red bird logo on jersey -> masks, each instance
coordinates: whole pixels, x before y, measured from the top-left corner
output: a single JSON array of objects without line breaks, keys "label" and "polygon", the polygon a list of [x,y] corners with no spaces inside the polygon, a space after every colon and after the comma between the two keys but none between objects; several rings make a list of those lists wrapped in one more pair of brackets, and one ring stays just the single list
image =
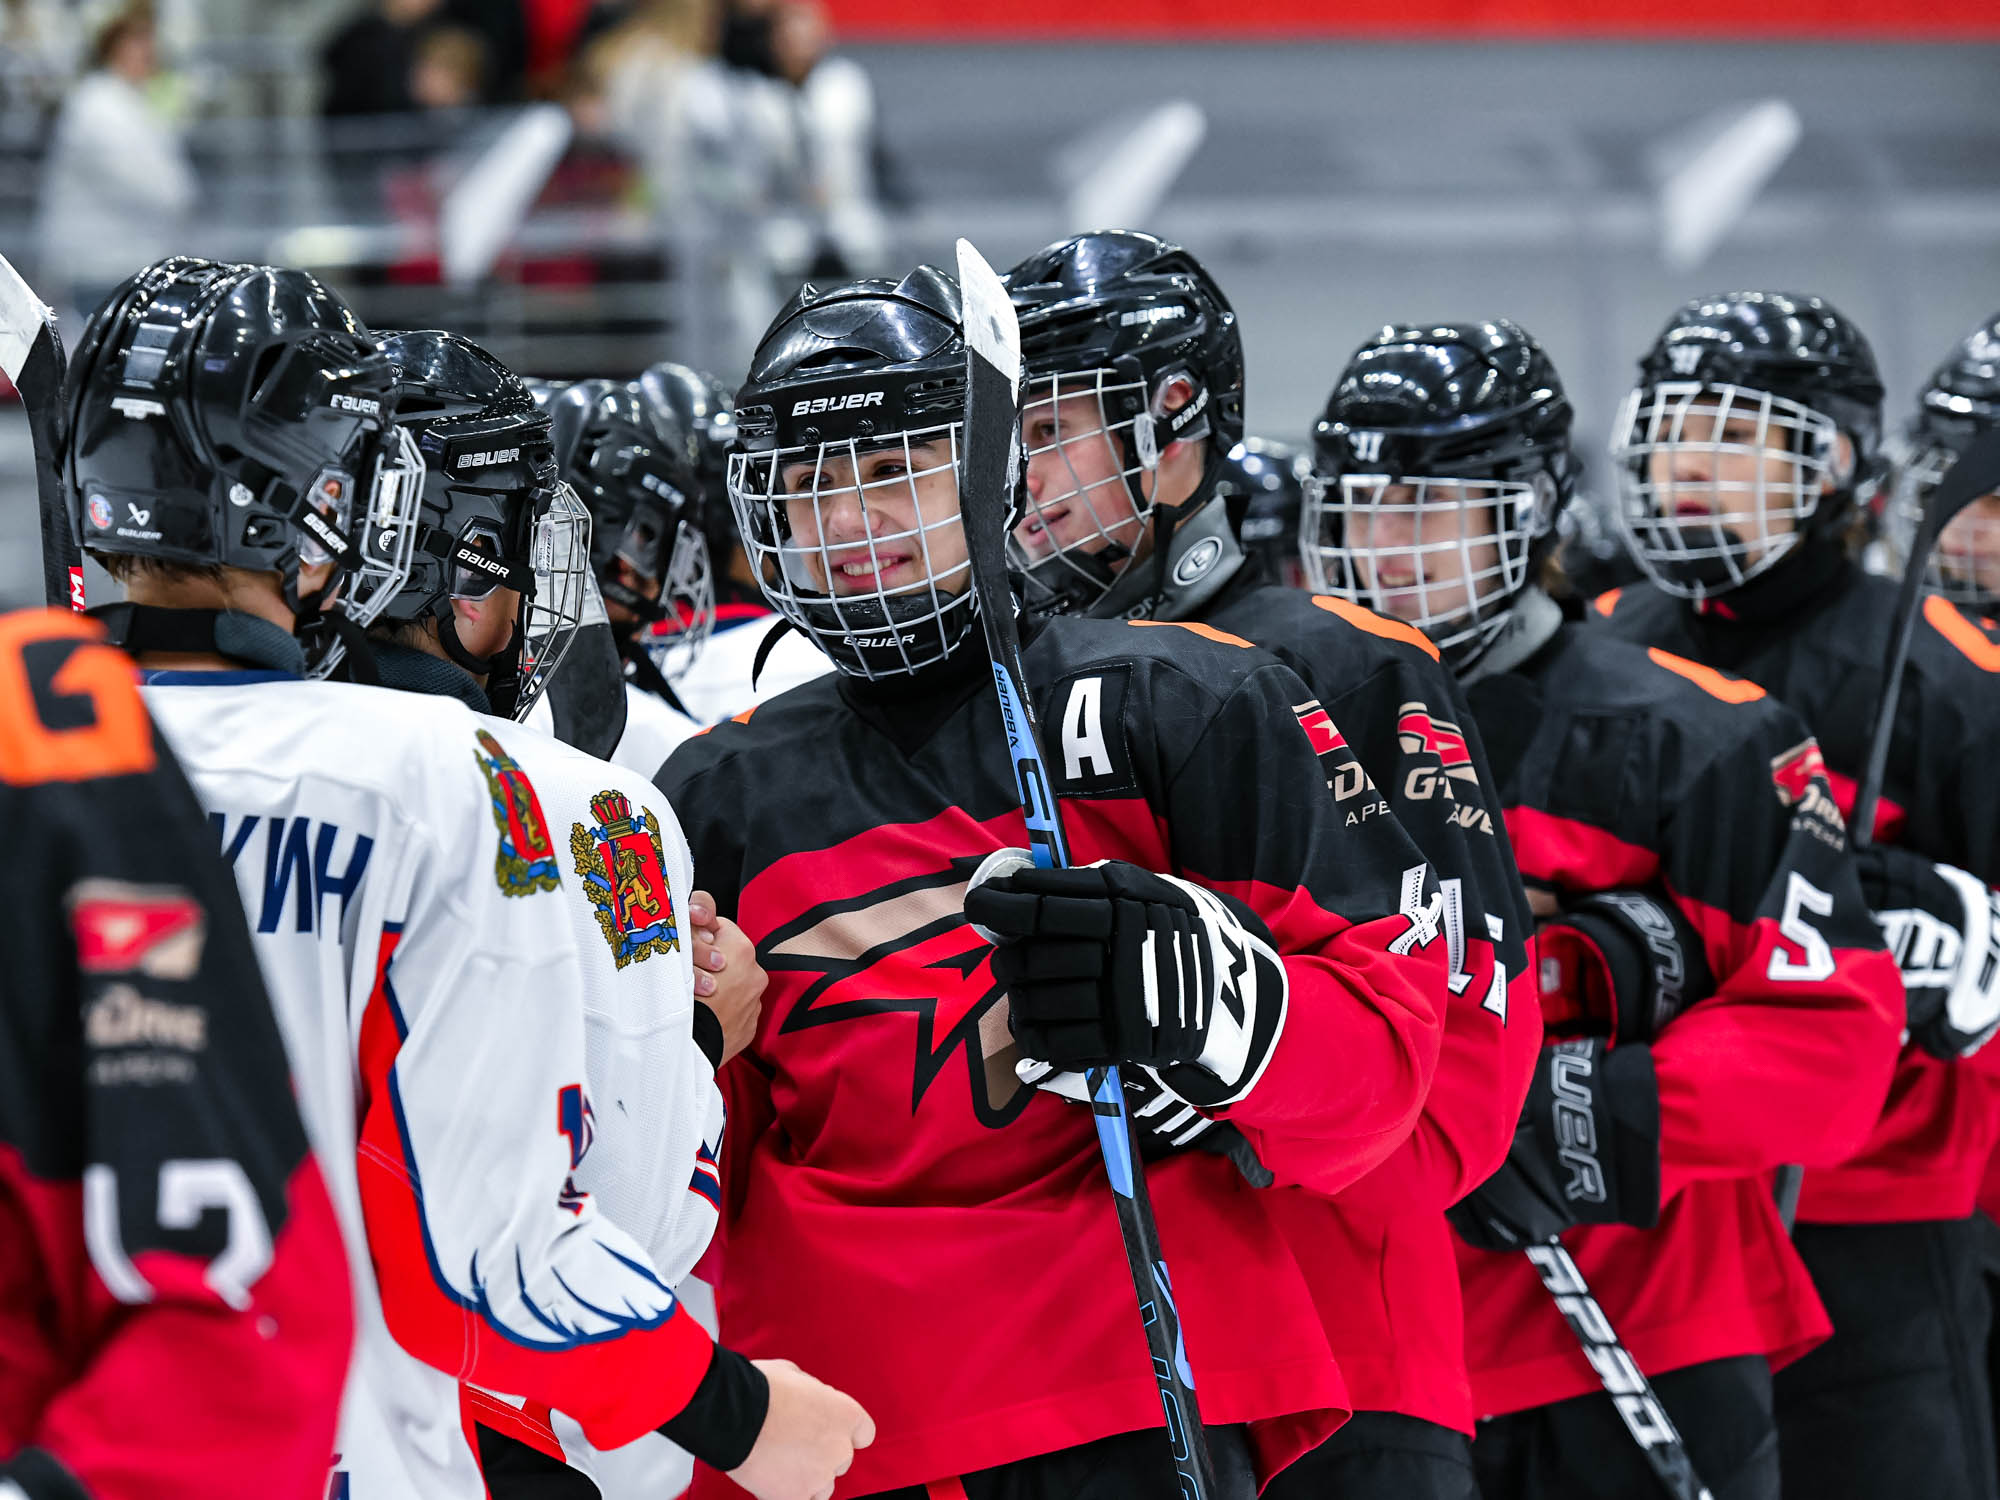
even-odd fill
[{"label": "red bird logo on jersey", "polygon": [[[887,861],[895,873],[867,892],[827,896],[759,938],[759,958],[774,980],[787,973],[812,976],[783,1017],[780,1033],[914,1014],[917,1019],[911,1095],[912,1113],[955,1057],[962,1054],[972,1107],[980,1123],[998,1129],[1018,1116],[1035,1094],[1013,1072],[1019,1055],[1008,1027],[1005,993],[992,979],[989,945],[972,930],[963,914],[963,895],[980,855],[970,855],[912,875],[906,858]],[[787,861],[786,884],[817,895],[851,885],[856,869],[884,869],[880,851],[861,847],[897,831],[884,829],[811,857],[812,869]]]}]

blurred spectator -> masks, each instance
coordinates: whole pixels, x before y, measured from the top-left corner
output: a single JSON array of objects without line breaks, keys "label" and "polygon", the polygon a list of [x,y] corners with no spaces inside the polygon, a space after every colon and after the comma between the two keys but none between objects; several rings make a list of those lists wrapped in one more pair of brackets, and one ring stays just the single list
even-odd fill
[{"label": "blurred spectator", "polygon": [[484,59],[481,99],[488,104],[515,103],[525,96],[529,67],[531,30],[527,12],[532,0],[445,0],[450,23],[475,34],[483,45]]},{"label": "blurred spectator", "polygon": [[464,28],[446,25],[427,32],[419,40],[410,74],[409,91],[417,109],[431,113],[445,113],[470,108],[480,103],[485,82],[487,54],[480,37]]},{"label": "blurred spectator", "polygon": [[379,0],[373,10],[361,16],[337,33],[322,54],[326,87],[322,105],[323,113],[329,117],[408,112],[417,106],[411,89],[418,51],[424,36],[439,22],[444,0]]},{"label": "blurred spectator", "polygon": [[40,221],[42,275],[51,284],[65,289],[71,305],[86,314],[133,269],[184,247],[186,227],[197,196],[197,180],[176,126],[153,107],[146,92],[158,73],[154,20],[150,6],[134,5],[121,10],[97,33],[88,70],[69,93],[61,108],[44,165]]}]

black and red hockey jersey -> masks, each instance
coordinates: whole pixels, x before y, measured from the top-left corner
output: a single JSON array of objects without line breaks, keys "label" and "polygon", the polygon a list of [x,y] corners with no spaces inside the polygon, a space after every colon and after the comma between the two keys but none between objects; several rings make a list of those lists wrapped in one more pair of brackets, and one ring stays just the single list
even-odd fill
[{"label": "black and red hockey jersey", "polygon": [[[1573,621],[1517,669],[1475,681],[1468,694],[1504,793],[1507,821],[1523,880],[1549,897],[1646,887],[1672,900],[1700,935],[1716,989],[1674,1017],[1651,1044],[1659,1095],[1662,1211],[1655,1229],[1586,1225],[1563,1236],[1613,1325],[1649,1373],[1754,1352],[1781,1364],[1827,1336],[1826,1315],[1772,1205],[1768,1174],[1781,1163],[1833,1164],[1864,1140],[1887,1092],[1904,1015],[1900,979],[1867,910],[1811,735],[1799,720],[1756,685]],[[1461,1247],[1468,1359],[1482,1415],[1519,1410],[1597,1390],[1599,1381],[1525,1257]]]},{"label": "black and red hockey jersey", "polygon": [[[1714,601],[1705,614],[1647,584],[1600,596],[1593,609],[1622,638],[1652,644],[1755,681],[1802,717],[1818,739],[1832,788],[1844,812],[1850,811],[1872,736],[1899,585],[1844,563],[1823,588],[1778,618],[1746,620],[1728,614],[1733,595]],[[1923,600],[1901,691],[1874,837],[1969,871],[1990,884],[2000,884],[2000,781],[1991,774],[1992,747],[2000,742],[2000,634],[1963,615],[1939,595]],[[1965,1217],[1972,1211],[1982,1175],[2000,1137],[2000,1096],[1994,1085],[2000,1050],[1989,1046],[1964,1062],[1944,1062],[1911,1045],[1904,1049],[1885,1111],[1864,1147],[1838,1168],[1805,1173],[1797,1216],[1807,1222],[1881,1222]]]},{"label": "black and red hockey jersey", "polygon": [[1392,815],[1436,870],[1443,896],[1452,975],[1437,1073],[1416,1129],[1395,1155],[1329,1203],[1317,1196],[1285,1191],[1273,1206],[1307,1274],[1357,1410],[1392,1411],[1471,1432],[1474,1414],[1466,1372],[1455,1239],[1441,1212],[1496,1170],[1508,1153],[1543,1031],[1526,944],[1533,929],[1483,746],[1456,679],[1422,631],[1345,600],[1266,585],[1239,575],[1203,610],[1206,621],[1270,650],[1308,684],[1355,758],[1333,786],[1344,824]]},{"label": "black and red hockey jersey", "polygon": [[[1022,1084],[988,950],[961,912],[967,878],[990,851],[1027,842],[988,664],[970,649],[925,682],[873,684],[832,677],[793,690],[681,746],[659,777],[692,843],[697,879],[752,936],[771,979],[755,1044],[725,1072],[729,1100],[720,1315],[734,1345],[752,1354],[783,1354],[858,1398],[880,1433],[844,1482],[854,1494],[930,1481],[1160,1423],[1158,1400],[1087,1112]],[[1302,682],[1248,643],[1212,627],[1063,619],[1042,624],[1025,651],[1073,859],[1117,858],[1191,878],[1249,904],[1273,931],[1291,981],[1289,1020],[1258,1088],[1228,1112],[1281,1182],[1335,1194],[1395,1152],[1414,1125],[1435,1067],[1446,984],[1446,945],[1411,907],[1423,859],[1388,818],[1347,824],[1327,785],[1347,759]],[[1328,1435],[1348,1399],[1305,1278],[1262,1193],[1221,1156],[1189,1151],[1149,1168],[1150,1185],[1205,1420],[1249,1423],[1265,1475]]]},{"label": "black and red hockey jersey", "polygon": [[39,612],[0,617],[0,912],[5,928],[0,986],[0,1308],[0,1493],[99,1500],[240,1493],[308,1500],[324,1490],[353,1331],[348,1272],[337,1224],[295,1106],[285,1054],[232,884],[195,798],[150,725],[128,659],[76,616]]}]

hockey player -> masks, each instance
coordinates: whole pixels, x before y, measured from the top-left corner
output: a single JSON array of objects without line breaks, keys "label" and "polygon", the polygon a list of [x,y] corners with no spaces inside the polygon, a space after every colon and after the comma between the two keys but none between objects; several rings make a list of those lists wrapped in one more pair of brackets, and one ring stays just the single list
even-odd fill
[{"label": "hockey player", "polygon": [[672,682],[698,654],[714,623],[715,597],[705,538],[699,524],[702,497],[680,453],[662,443],[631,384],[596,379],[567,386],[535,387],[535,397],[550,413],[557,466],[592,515],[591,560],[597,599],[547,697],[549,719],[528,721],[589,752],[650,776],[674,746],[699,727],[687,714]]},{"label": "hockey player", "polygon": [[1514,1250],[1561,1234],[1611,1321],[1677,1421],[1697,1470],[1719,1500],[1777,1500],[1769,1369],[1826,1335],[1826,1322],[1774,1208],[1766,1175],[1780,1162],[1834,1163],[1863,1139],[1886,1092],[1902,1015],[1895,973],[1868,918],[1809,731],[1758,688],[1657,650],[1646,652],[1583,626],[1544,590],[1541,574],[1573,483],[1569,403],[1543,350],[1515,324],[1389,326],[1361,346],[1337,381],[1315,433],[1316,471],[1305,496],[1306,564],[1315,581],[1423,628],[1459,674],[1492,756],[1515,854],[1540,914],[1539,981],[1548,1035],[1507,1164],[1452,1213],[1470,1247],[1461,1249],[1468,1360],[1481,1427],[1472,1451],[1485,1500],[1650,1494],[1656,1483],[1531,1264]]},{"label": "hockey player", "polygon": [[[642,1243],[664,1280],[677,1285],[707,1246],[715,1221],[715,1164],[723,1124],[712,1076],[724,1061],[726,1035],[739,1051],[753,1029],[762,976],[743,936],[708,913],[697,919],[686,845],[670,807],[646,808],[648,782],[487,715],[483,721],[528,775],[554,825],[571,827],[571,862],[586,897],[568,905],[582,951],[592,1148],[579,1164],[574,1183]],[[556,482],[561,448],[578,437],[556,418],[588,407],[532,398],[525,384],[471,340],[439,330],[385,335],[379,347],[395,366],[394,419],[424,457],[423,502],[426,524],[450,536],[525,535]],[[444,656],[440,615],[448,607],[461,642],[484,631],[484,612],[508,595],[439,562],[420,561],[384,614],[405,644],[374,642],[382,685],[480,702],[480,684]],[[566,1415],[468,1388],[468,1416],[477,1423],[484,1478],[493,1500],[588,1491],[566,1464],[602,1486],[620,1459],[594,1450]],[[646,597],[636,587],[658,577],[659,539],[673,533],[657,498],[644,516],[613,516],[615,552],[593,546],[590,556],[631,603],[631,620]],[[622,797],[652,846],[627,841],[641,856],[618,869],[590,845],[605,806]],[[630,446],[583,468],[592,483],[649,475],[666,488],[648,433],[626,423]],[[553,676],[550,696],[575,683],[579,658],[572,651]],[[737,969],[719,977],[719,942],[737,949]],[[639,1442],[671,1462],[667,1443],[648,1437]],[[674,1117],[695,1122],[692,1135]]]},{"label": "hockey player", "polygon": [[[1929,495],[1971,439],[2000,422],[2000,315],[1972,330],[1929,378],[1908,431],[1908,454],[1899,467],[1888,516],[1890,544],[1899,562],[1907,557]],[[1989,494],[1974,501],[1947,524],[1926,566],[1925,583],[1969,614],[1991,615],[2000,610],[2000,494]]]},{"label": "hockey player", "polygon": [[[1027,677],[1040,707],[1076,871],[1018,873],[965,891],[984,860],[1025,836],[969,576],[953,466],[966,406],[958,286],[945,273],[922,266],[902,280],[802,288],[764,336],[737,405],[742,443],[730,489],[751,561],[769,598],[839,669],[683,744],[660,774],[720,905],[751,933],[771,980],[758,1041],[730,1070],[721,1324],[743,1348],[794,1347],[869,1405],[883,1432],[846,1482],[855,1494],[1152,1497],[1174,1492],[1159,1406],[1086,1110],[1024,1083],[1111,1056],[1151,1065],[1192,1112],[1231,1122],[1279,1181],[1334,1193],[1406,1139],[1435,1060],[1445,981],[1440,902],[1420,856],[1389,818],[1347,821],[1326,787],[1351,764],[1327,715],[1285,668],[1224,631],[1069,619],[1025,623]],[[1306,1282],[1270,1206],[1222,1156],[1194,1150],[1165,1159],[1148,1175],[1202,1408],[1231,1500],[1325,1437],[1347,1402]],[[1221,983],[1206,963],[1180,1006],[1150,1020],[1139,996],[1180,983],[1156,934],[1177,930],[1203,950],[1254,954],[1255,985]],[[995,956],[968,917],[1004,940]]]},{"label": "hockey player", "polygon": [[1264,581],[1291,587],[1304,587],[1298,533],[1303,481],[1310,472],[1310,457],[1294,445],[1249,436],[1229,450],[1217,487],[1233,494],[1230,509],[1239,542]]},{"label": "hockey player", "polygon": [[[1024,415],[1027,509],[1014,534],[1017,559],[1057,608],[1204,624],[1256,642],[1293,668],[1340,729],[1351,757],[1333,789],[1344,821],[1394,816],[1441,875],[1454,979],[1438,1076],[1411,1144],[1330,1205],[1311,1193],[1280,1189],[1269,1206],[1299,1255],[1358,1413],[1327,1445],[1274,1482],[1273,1495],[1469,1497],[1472,1410],[1465,1372],[1453,1241],[1442,1211],[1500,1165],[1512,1137],[1541,1035],[1524,945],[1531,924],[1477,731],[1436,648],[1418,632],[1345,601],[1265,584],[1230,529],[1242,415],[1243,355],[1235,317],[1219,286],[1187,251],[1138,232],[1105,232],[1063,240],[1009,271],[1031,387]],[[1141,1116],[1178,1135],[1176,1115],[1155,1110]]]},{"label": "hockey player", "polygon": [[305,1500],[321,1494],[354,1330],[339,1225],[298,1116],[283,1049],[236,897],[199,806],[148,720],[126,660],[74,615],[36,612],[0,617],[0,838],[6,846],[0,1014],[9,1042],[0,1053],[0,1262],[0,1492],[16,1500],[116,1500],[212,1496],[222,1489]]},{"label": "hockey player", "polygon": [[[2000,875],[2000,804],[1982,767],[2000,729],[2000,643],[1935,595],[1924,603],[1899,701],[1886,785],[1861,869],[1863,893],[1894,939],[1909,997],[1909,1032],[1886,1109],[1865,1145],[1840,1166],[1805,1173],[1794,1239],[1833,1320],[1833,1340],[1779,1375],[1776,1390],[1788,1494],[1873,1497],[1897,1489],[1949,1497],[1994,1493],[1992,1436],[1977,1334],[1989,1315],[1975,1260],[1974,1194],[2000,1128],[1990,1053],[1962,1062],[2000,1018],[1989,888]],[[1741,676],[1797,712],[1817,736],[1837,801],[1849,808],[1872,734],[1897,584],[1861,573],[1843,546],[1858,492],[1875,480],[1882,390],[1869,345],[1851,322],[1818,297],[1749,291],[1693,301],[1678,310],[1645,356],[1613,437],[1629,548],[1652,580],[1595,602],[1614,634]]]},{"label": "hockey player", "polygon": [[717,600],[713,627],[701,650],[683,664],[674,684],[690,714],[701,725],[716,723],[832,669],[826,658],[805,636],[784,627],[783,618],[766,605],[738,538],[726,482],[728,452],[736,434],[734,396],[714,378],[670,361],[650,366],[635,383],[663,441],[684,452],[704,495],[703,521]]},{"label": "hockey player", "polygon": [[[499,493],[535,485],[517,413],[442,426],[435,454],[447,486],[493,495],[492,513],[450,532],[426,511],[425,458],[389,418],[407,378],[373,347],[348,310],[308,275],[173,257],[130,278],[87,325],[73,363],[65,474],[73,527],[129,593],[104,612],[148,676],[147,699],[184,761],[246,900],[313,1138],[350,1246],[361,1329],[335,1457],[334,1489],[355,1496],[480,1496],[480,1478],[458,1411],[461,1378],[567,1411],[598,1446],[617,1446],[661,1425],[685,1445],[712,1451],[753,1494],[822,1495],[868,1427],[854,1403],[780,1362],[756,1366],[716,1346],[677,1305],[647,1249],[596,1201],[584,1153],[599,1130],[585,1022],[592,996],[569,902],[608,886],[607,943],[668,942],[672,895],[653,809],[607,795],[568,836],[576,872],[567,882],[547,806],[501,734],[445,698],[301,680],[300,618],[327,606],[353,662],[369,655],[354,627],[396,609],[419,553],[459,580],[433,617],[450,653],[487,667],[512,699],[524,701],[563,642],[510,594],[573,597],[584,553],[561,551],[567,507],[548,491],[528,514],[507,515]],[[673,1156],[691,1161],[705,1120],[679,1091],[651,1101]],[[460,610],[474,575],[502,581]]]}]

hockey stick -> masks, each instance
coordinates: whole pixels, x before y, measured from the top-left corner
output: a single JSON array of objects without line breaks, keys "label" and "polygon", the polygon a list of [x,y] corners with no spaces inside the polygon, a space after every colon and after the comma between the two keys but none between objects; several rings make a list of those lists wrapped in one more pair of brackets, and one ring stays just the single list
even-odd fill
[{"label": "hockey stick", "polygon": [[2000,488],[2000,428],[1977,435],[1946,472],[1927,502],[1904,569],[1894,630],[1884,664],[1884,683],[1866,765],[1849,824],[1851,841],[1857,849],[1873,843],[1873,825],[1883,788],[1903,677],[1914,634],[1926,564],[1948,522],[1975,499]]},{"label": "hockey stick", "polygon": [[1622,1343],[1566,1248],[1557,1240],[1529,1248],[1525,1252],[1584,1351],[1624,1423],[1667,1494],[1678,1500],[1712,1500],[1711,1492],[1695,1472],[1679,1432],[1635,1359]]},{"label": "hockey stick", "polygon": [[[1905,564],[1897,605],[1896,622],[1884,661],[1883,684],[1867,759],[1848,826],[1851,846],[1857,851],[1873,844],[1873,829],[1885,781],[1901,687],[1920,607],[1925,567],[1947,524],[1973,500],[2000,488],[2000,428],[1980,434],[1953,463],[1930,496]],[[1782,1221],[1789,1232],[1794,1222],[1802,1183],[1802,1167],[1780,1166],[1774,1178],[1774,1195]]]},{"label": "hockey stick", "polygon": [[62,496],[59,472],[60,436],[64,419],[64,355],[51,310],[40,301],[4,256],[0,256],[0,369],[19,392],[29,427],[35,467],[42,551],[45,602],[52,607],[67,606],[80,613],[86,606],[81,552],[73,536]]},{"label": "hockey stick", "polygon": [[[1003,547],[1019,473],[1019,334],[1012,303],[995,273],[969,241],[956,242],[967,347],[967,399],[960,481],[961,516],[976,607],[982,621],[1034,862],[1040,868],[1066,868],[1069,857],[1026,683]],[[1216,1483],[1143,1171],[1136,1153],[1120,1072],[1114,1065],[1087,1072],[1099,1143],[1115,1199],[1118,1221],[1159,1387],[1181,1500],[1212,1500]]]}]

